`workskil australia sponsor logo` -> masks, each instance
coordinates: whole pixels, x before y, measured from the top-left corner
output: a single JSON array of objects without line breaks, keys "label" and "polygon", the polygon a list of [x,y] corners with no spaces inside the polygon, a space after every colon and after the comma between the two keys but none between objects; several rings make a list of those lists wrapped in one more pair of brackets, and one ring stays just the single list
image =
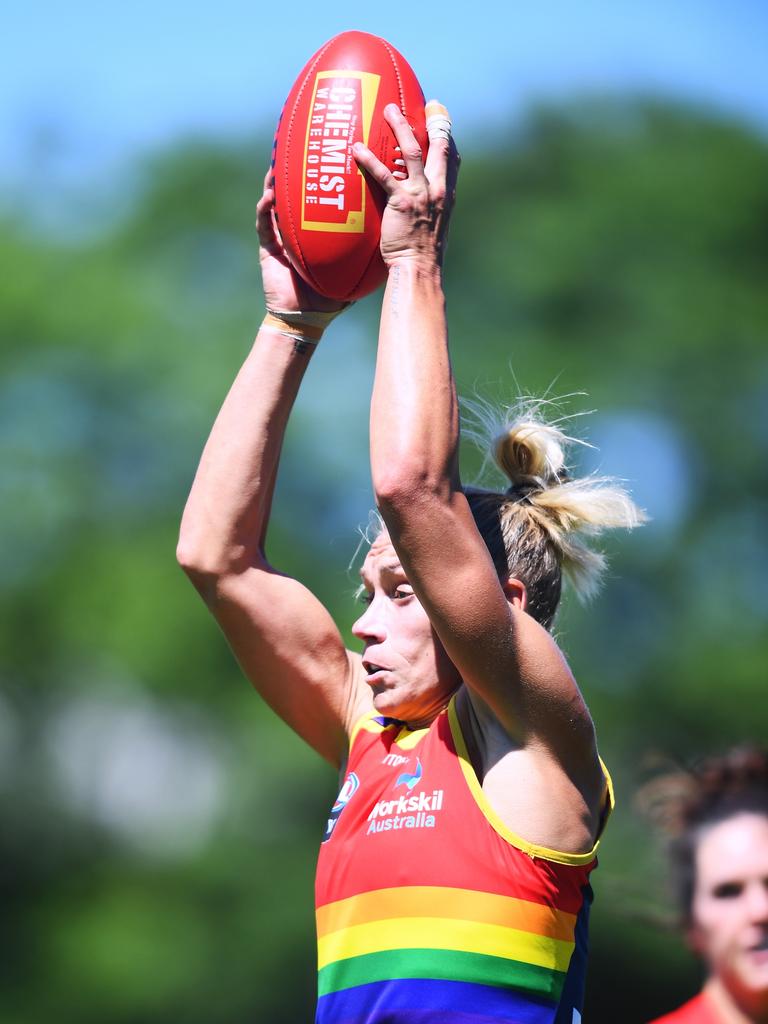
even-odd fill
[{"label": "workskil australia sponsor logo", "polygon": [[359,779],[355,772],[350,772],[347,776],[328,817],[326,828],[322,841],[324,843],[330,839],[337,821],[341,813],[359,787],[360,784]]},{"label": "workskil australia sponsor logo", "polygon": [[393,830],[436,827],[436,817],[442,808],[444,792],[441,788],[430,792],[422,791],[417,794],[412,792],[422,781],[423,769],[420,761],[417,757],[416,771],[412,773],[406,772],[399,775],[392,789],[404,786],[406,792],[393,799],[380,800],[375,804],[368,817],[367,835]]}]

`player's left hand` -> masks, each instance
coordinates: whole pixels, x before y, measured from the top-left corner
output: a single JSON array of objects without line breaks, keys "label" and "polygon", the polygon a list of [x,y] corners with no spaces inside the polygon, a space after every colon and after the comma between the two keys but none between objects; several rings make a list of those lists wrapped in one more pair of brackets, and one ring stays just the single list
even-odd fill
[{"label": "player's left hand", "polygon": [[298,275],[289,262],[276,225],[274,211],[275,195],[271,182],[273,173],[269,169],[265,177],[263,194],[257,205],[256,225],[260,244],[259,257],[266,308],[270,310],[316,312],[331,312],[343,309],[350,304],[327,298],[315,291]]},{"label": "player's left hand", "polygon": [[[450,133],[450,121],[444,107],[432,101],[427,105],[429,144],[427,159],[423,160],[420,147],[405,117],[396,105],[390,104],[384,110],[384,116],[394,133],[408,177],[399,181],[380,160],[362,143],[355,143],[353,154],[360,167],[383,189],[388,198],[381,229],[381,253],[386,264],[391,267],[399,262],[415,260],[430,265],[441,265],[445,247],[448,225],[454,202],[460,159],[455,143]],[[430,108],[436,112],[429,117]]]}]

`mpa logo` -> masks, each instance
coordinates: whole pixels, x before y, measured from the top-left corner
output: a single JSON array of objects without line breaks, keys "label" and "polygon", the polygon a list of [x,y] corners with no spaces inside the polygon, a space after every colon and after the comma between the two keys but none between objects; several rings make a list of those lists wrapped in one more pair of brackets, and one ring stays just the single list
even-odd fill
[{"label": "mpa logo", "polygon": [[408,763],[410,759],[409,757],[392,753],[388,753],[382,761],[383,764],[395,767],[399,767]]},{"label": "mpa logo", "polygon": [[355,772],[350,772],[347,777],[336,799],[327,822],[325,833],[322,839],[322,843],[327,842],[331,837],[337,821],[341,813],[358,789],[360,784],[359,779]]}]

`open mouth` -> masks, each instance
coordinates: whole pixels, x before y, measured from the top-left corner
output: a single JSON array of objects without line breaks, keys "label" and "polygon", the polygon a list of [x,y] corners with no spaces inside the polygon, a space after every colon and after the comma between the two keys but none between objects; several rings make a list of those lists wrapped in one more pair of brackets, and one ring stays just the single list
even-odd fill
[{"label": "open mouth", "polygon": [[387,667],[372,662],[364,661],[363,666],[369,681],[382,674],[388,671]]},{"label": "open mouth", "polygon": [[762,971],[768,968],[768,936],[766,938],[752,945],[747,949],[746,954],[750,962],[756,967]]}]

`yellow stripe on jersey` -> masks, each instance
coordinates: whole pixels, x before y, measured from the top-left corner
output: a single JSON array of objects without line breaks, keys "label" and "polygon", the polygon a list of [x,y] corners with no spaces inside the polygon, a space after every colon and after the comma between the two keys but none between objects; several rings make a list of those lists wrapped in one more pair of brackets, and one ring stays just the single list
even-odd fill
[{"label": "yellow stripe on jersey", "polygon": [[565,972],[568,968],[575,943],[559,940],[507,927],[470,921],[428,917],[402,917],[365,923],[331,932],[318,940],[318,963],[320,969],[340,959],[392,950],[415,948],[453,950],[495,956]]}]

